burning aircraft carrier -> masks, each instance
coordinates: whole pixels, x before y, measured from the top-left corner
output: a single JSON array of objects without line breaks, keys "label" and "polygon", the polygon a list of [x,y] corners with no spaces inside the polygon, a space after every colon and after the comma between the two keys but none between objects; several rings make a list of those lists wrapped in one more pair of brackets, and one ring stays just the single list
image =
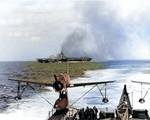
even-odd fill
[{"label": "burning aircraft carrier", "polygon": [[37,58],[37,61],[40,63],[50,63],[61,62],[65,62],[69,61],[74,62],[88,62],[92,60],[92,58],[88,57],[66,57],[62,52],[56,56],[53,56],[53,55],[48,58]]}]

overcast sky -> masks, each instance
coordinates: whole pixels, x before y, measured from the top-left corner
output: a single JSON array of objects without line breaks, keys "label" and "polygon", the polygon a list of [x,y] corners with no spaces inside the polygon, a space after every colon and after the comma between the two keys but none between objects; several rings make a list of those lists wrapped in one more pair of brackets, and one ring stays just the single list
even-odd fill
[{"label": "overcast sky", "polygon": [[150,59],[150,1],[137,1],[115,1],[111,0],[103,1],[79,1],[50,0],[0,0],[0,61],[19,61],[36,60],[36,58],[45,58],[51,55],[56,55],[62,51],[64,52],[66,56],[75,57],[79,57],[83,56],[92,57],[94,61],[108,60],[129,59]]}]

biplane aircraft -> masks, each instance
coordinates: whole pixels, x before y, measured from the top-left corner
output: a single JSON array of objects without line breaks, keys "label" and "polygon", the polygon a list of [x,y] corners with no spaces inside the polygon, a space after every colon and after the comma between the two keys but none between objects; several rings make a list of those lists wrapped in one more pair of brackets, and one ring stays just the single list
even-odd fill
[{"label": "biplane aircraft", "polygon": [[[79,87],[80,86],[95,85],[91,88],[94,88],[96,86],[98,87],[100,92],[103,97],[102,101],[105,103],[107,103],[109,101],[107,97],[106,96],[106,84],[109,83],[116,82],[114,81],[105,81],[97,82],[81,83],[76,83],[74,84],[70,83],[70,78],[69,74],[65,73],[64,73],[59,76],[54,75],[55,81],[53,84],[45,83],[41,83],[33,81],[29,81],[25,80],[17,79],[10,78],[9,80],[16,81],[18,82],[18,86],[16,99],[21,99],[21,96],[25,90],[27,86],[30,86],[31,88],[33,87],[29,84],[36,84],[41,85],[52,86],[54,88],[55,92],[58,92],[59,93],[59,97],[56,101],[53,107],[54,107],[55,110],[56,108],[56,115],[55,113],[56,117],[52,116],[47,120],[54,120],[52,119],[58,120],[62,118],[70,106],[67,104],[69,103],[68,100],[67,88]],[[21,89],[20,84],[21,82],[26,83],[26,85],[23,89],[21,93],[20,91],[20,87]],[[104,87],[105,85],[105,94],[103,95],[101,91]],[[100,89],[98,86],[98,84],[104,84],[104,86]]]}]

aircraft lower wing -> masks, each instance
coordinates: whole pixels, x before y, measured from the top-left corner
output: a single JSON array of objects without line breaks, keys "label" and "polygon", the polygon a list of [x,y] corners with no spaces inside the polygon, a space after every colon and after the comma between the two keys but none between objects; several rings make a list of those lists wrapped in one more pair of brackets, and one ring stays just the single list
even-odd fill
[{"label": "aircraft lower wing", "polygon": [[[105,88],[105,98],[101,91],[103,89],[99,89],[99,90],[103,97],[103,100],[101,100],[105,103],[109,102],[108,101],[108,99],[106,97],[106,84],[109,83],[116,82],[114,81],[108,81],[94,82],[82,83],[78,83],[70,84],[70,81],[66,82],[65,80],[63,81],[58,81],[56,77],[55,75],[56,80],[53,84],[49,83],[40,82],[31,80],[15,79],[13,78],[7,79],[10,80],[18,82],[17,93],[17,97],[16,95],[15,99],[21,99],[21,97],[27,86],[31,87],[35,92],[37,93],[32,86],[30,86],[29,82],[30,83],[33,84],[44,85],[53,87],[55,91],[60,93],[60,95],[64,95],[62,94],[67,95],[63,93],[67,93],[62,91],[64,91],[68,88],[70,87],[71,88],[75,87],[84,86],[82,87],[89,85],[95,85],[89,90],[92,90],[96,85],[99,88],[97,85],[100,84],[104,84]],[[22,92],[20,92],[21,86],[20,82],[21,83],[22,82],[26,83],[26,85],[22,90]],[[52,119],[58,118],[56,119],[63,117],[61,116],[51,116],[53,117],[49,118],[49,120],[54,120]]]},{"label": "aircraft lower wing", "polygon": [[137,81],[131,81],[131,82],[143,84],[150,84],[150,82]]},{"label": "aircraft lower wing", "polygon": [[35,81],[29,80],[17,79],[10,78],[7,80],[10,80],[20,82],[28,83],[41,85],[52,86],[54,85],[50,83],[46,83]]},{"label": "aircraft lower wing", "polygon": [[[115,82],[116,81],[103,81],[101,82],[96,82],[82,83],[73,83],[75,84],[72,83],[68,86],[66,86],[70,88],[71,87],[76,87],[85,86],[92,85],[103,84]],[[40,82],[31,80],[27,80],[19,79],[9,78],[8,80],[16,81],[17,82],[21,82],[34,84],[43,85],[49,86],[53,86],[53,84],[49,83]]]}]

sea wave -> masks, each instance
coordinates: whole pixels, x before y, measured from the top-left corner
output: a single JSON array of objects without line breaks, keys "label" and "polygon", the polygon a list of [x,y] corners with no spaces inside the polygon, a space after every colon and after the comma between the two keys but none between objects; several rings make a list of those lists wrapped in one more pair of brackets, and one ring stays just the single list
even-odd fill
[{"label": "sea wave", "polygon": [[[136,63],[132,62],[116,62],[118,61],[111,63],[103,63],[106,67],[105,69],[89,71],[86,71],[84,76],[82,77],[71,80],[72,83],[88,82],[92,82],[105,81],[115,80],[116,82],[108,84],[107,85],[107,97],[110,101],[106,104],[102,102],[102,97],[100,93],[98,88],[96,87],[85,95],[85,96],[80,99],[78,99],[94,86],[71,88],[68,89],[68,90],[70,105],[74,104],[73,105],[73,107],[78,108],[86,108],[87,106],[91,107],[95,106],[97,107],[99,111],[108,109],[110,111],[115,111],[116,108],[119,103],[119,102],[124,85],[126,85],[127,89],[133,109],[145,109],[149,110],[149,115],[150,113],[150,108],[149,106],[150,96],[149,92],[146,96],[145,99],[146,103],[142,104],[138,102],[139,98],[143,97],[146,93],[150,86],[148,85],[143,85],[142,88],[141,88],[141,85],[136,83],[132,83],[131,80],[142,81],[150,82],[150,74],[147,72],[142,72],[146,70],[146,71],[150,70],[149,65],[150,67],[150,62],[146,61],[145,63],[137,62]],[[37,94],[32,91],[31,89],[27,89],[26,93],[22,100],[16,101],[12,99],[8,102],[6,102],[7,107],[4,111],[0,113],[0,119],[4,119],[7,120],[11,118],[12,119],[16,119],[16,118],[24,120],[24,119],[33,120],[44,120],[47,118],[49,111],[51,111],[53,107]],[[55,101],[59,96],[59,94],[54,92],[52,87],[47,87],[45,88],[51,90],[38,93],[53,104],[55,103]],[[4,88],[6,84],[2,84],[0,88],[4,90],[3,91],[5,94]],[[7,90],[8,94],[11,93],[11,96],[14,96],[15,92],[9,92],[8,93],[9,89]],[[1,102],[0,104],[4,104],[4,98],[1,98]],[[99,85],[99,89],[103,87],[103,85]],[[102,91],[104,95],[104,88]],[[141,94],[141,90],[142,89],[142,97]],[[78,100],[76,103],[74,101]]]}]

